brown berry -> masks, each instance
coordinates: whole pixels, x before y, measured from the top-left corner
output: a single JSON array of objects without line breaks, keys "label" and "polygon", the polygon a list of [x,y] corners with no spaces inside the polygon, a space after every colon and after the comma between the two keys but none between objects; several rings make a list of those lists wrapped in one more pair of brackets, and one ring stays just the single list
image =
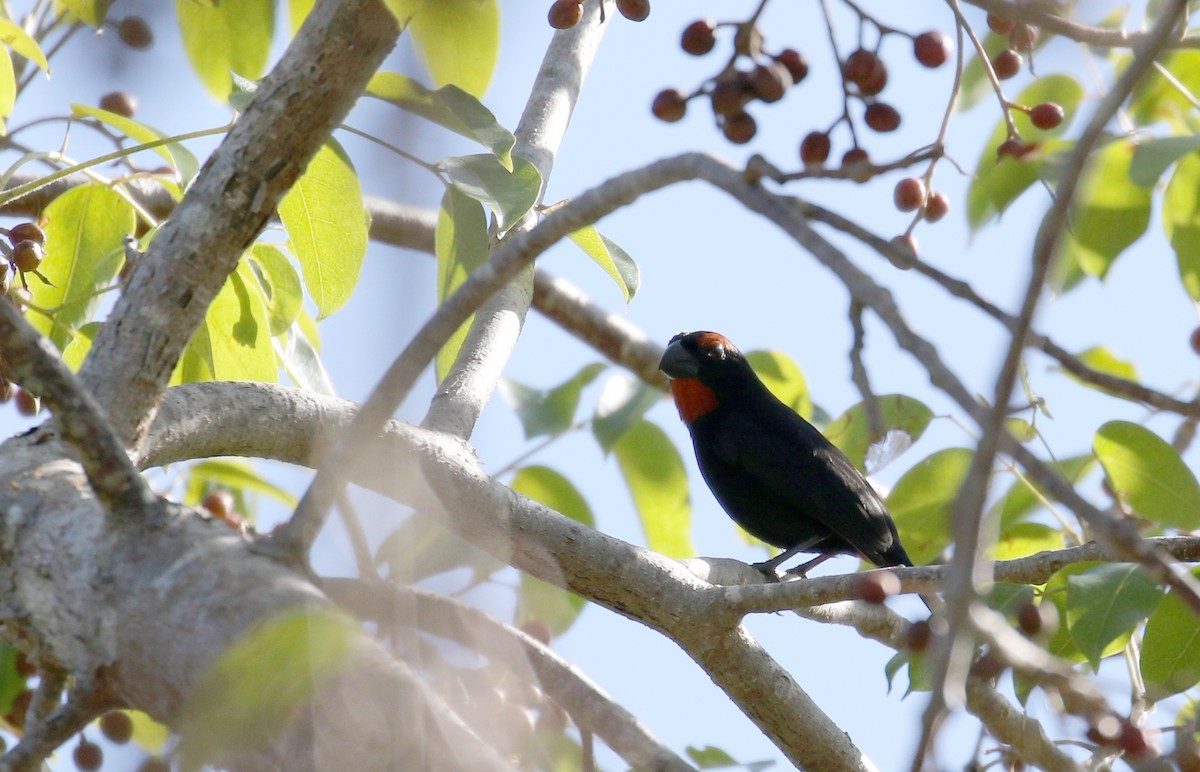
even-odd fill
[{"label": "brown berry", "polygon": [[103,764],[103,752],[99,745],[91,742],[81,736],[80,741],[73,751],[72,757],[76,767],[87,772],[100,769]]},{"label": "brown berry", "polygon": [[864,49],[858,49],[849,55],[843,67],[843,74],[846,80],[856,85],[860,94],[864,96],[873,96],[881,92],[887,83],[887,68],[877,55]]},{"label": "brown berry", "polygon": [[791,76],[793,83],[800,83],[807,76],[809,69],[809,65],[806,58],[799,52],[794,49],[785,49],[776,57],[776,61],[787,68]]},{"label": "brown berry", "polygon": [[864,182],[871,178],[871,167],[868,152],[861,148],[855,147],[846,151],[843,155],[841,163],[842,169],[848,172],[851,178],[859,182]]},{"label": "brown berry", "polygon": [[901,125],[901,114],[893,107],[885,103],[875,102],[867,106],[864,116],[865,123],[875,131],[883,133],[894,131]]},{"label": "brown berry", "polygon": [[1000,35],[1007,35],[1012,31],[1016,24],[1014,20],[994,14],[990,12],[987,15],[987,24],[991,30]]},{"label": "brown berry", "polygon": [[1117,744],[1127,756],[1136,757],[1145,755],[1150,749],[1145,733],[1141,728],[1135,726],[1126,719],[1122,724],[1117,740]]},{"label": "brown berry", "polygon": [[1200,355],[1200,327],[1196,327],[1191,334],[1189,340],[1191,346],[1194,352],[1198,355]]},{"label": "brown berry", "polygon": [[686,112],[687,95],[677,89],[665,89],[657,94],[652,103],[652,112],[655,117],[667,122],[675,122],[681,120]]},{"label": "brown berry", "polygon": [[[805,136],[801,143],[800,150],[801,161],[807,166],[821,166],[828,159],[831,149],[831,141],[828,134],[821,132],[814,131]],[[1200,348],[1196,351],[1200,355]]]},{"label": "brown berry", "polygon": [[752,116],[745,112],[725,117],[722,126],[722,131],[728,140],[736,144],[745,144],[752,140],[757,131],[757,125]]},{"label": "brown berry", "polygon": [[1023,63],[1023,59],[1019,53],[1010,48],[998,52],[991,60],[992,67],[998,79],[1003,80],[1011,78],[1020,72]]},{"label": "brown berry", "polygon": [[214,490],[204,497],[200,505],[207,510],[214,516],[220,518],[225,518],[230,516],[234,512],[235,502],[233,495],[228,490]]},{"label": "brown berry", "polygon": [[897,268],[904,270],[912,269],[918,254],[918,244],[915,237],[911,234],[894,236],[889,242],[894,248],[893,253],[887,255],[890,262]]},{"label": "brown berry", "polygon": [[757,65],[751,72],[749,76],[750,87],[756,97],[766,103],[771,103],[781,100],[788,87],[792,85],[792,78],[786,67],[777,63]]},{"label": "brown berry", "polygon": [[743,107],[750,98],[742,73],[734,73],[734,74],[721,77],[714,86],[710,96],[713,112],[719,115],[728,116],[736,115],[743,112]]},{"label": "brown berry", "polygon": [[927,647],[932,637],[932,627],[929,620],[918,620],[909,624],[905,631],[905,646],[910,650],[916,652],[924,651]]},{"label": "brown berry", "polygon": [[1038,129],[1049,130],[1056,128],[1061,124],[1065,116],[1064,108],[1060,105],[1052,102],[1043,102],[1030,109],[1029,115],[1031,123]]},{"label": "brown berry", "polygon": [[137,99],[133,95],[123,91],[111,92],[102,96],[99,102],[99,107],[104,110],[125,117],[130,118],[135,114],[138,104]]},{"label": "brown berry", "polygon": [[1007,157],[1018,159],[1028,152],[1028,146],[1018,138],[1009,138],[999,145],[997,149],[997,158],[1000,159]]},{"label": "brown berry", "polygon": [[1018,623],[1023,633],[1028,637],[1034,637],[1038,635],[1042,632],[1042,617],[1038,608],[1038,604],[1031,601],[1022,606],[1018,613],[1017,617]]},{"label": "brown berry", "polygon": [[9,712],[5,717],[5,721],[9,724],[18,729],[23,729],[27,712],[33,697],[33,690],[26,688],[19,692],[14,699]]},{"label": "brown berry", "polygon": [[170,766],[163,760],[157,757],[151,757],[145,758],[137,768],[136,772],[170,772]]},{"label": "brown berry", "polygon": [[917,178],[904,178],[897,183],[894,189],[894,203],[898,210],[904,212],[914,211],[924,206],[927,196],[926,186],[923,181]]},{"label": "brown berry", "polygon": [[938,29],[919,34],[914,40],[914,56],[919,63],[929,68],[937,68],[944,64],[953,53],[954,49],[953,43],[947,35]]},{"label": "brown berry", "polygon": [[857,597],[869,603],[877,605],[883,603],[888,598],[898,593],[901,588],[899,579],[893,572],[885,570],[878,570],[863,574],[859,578],[856,590]]},{"label": "brown berry", "polygon": [[681,39],[681,48],[687,53],[695,56],[699,56],[709,53],[715,45],[715,31],[716,25],[714,21],[706,19],[702,19],[693,22],[684,29]]},{"label": "brown berry", "polygon": [[619,12],[626,18],[635,22],[640,22],[646,19],[650,13],[650,5],[649,0],[616,0],[616,5]]},{"label": "brown berry", "polygon": [[27,417],[36,416],[40,409],[39,399],[25,389],[14,386],[14,393],[13,400],[20,415]]},{"label": "brown berry", "polygon": [[740,25],[736,31],[734,43],[736,53],[756,60],[761,53],[763,38],[761,31],[755,26]]},{"label": "brown berry", "polygon": [[153,43],[153,33],[145,20],[137,16],[129,16],[122,19],[118,24],[118,37],[124,44],[134,49],[144,49],[150,47]]},{"label": "brown berry", "polygon": [[1038,28],[1027,24],[1017,24],[1009,34],[1009,41],[1011,46],[1018,51],[1029,52],[1035,47],[1039,36]]},{"label": "brown berry", "polygon": [[37,673],[37,668],[28,658],[25,652],[19,650],[15,662],[15,669],[19,676],[26,679],[30,678]]},{"label": "brown berry", "polygon": [[548,12],[548,20],[551,27],[561,30],[573,27],[582,20],[583,12],[581,0],[554,0]]},{"label": "brown berry", "polygon": [[926,221],[932,223],[939,221],[948,213],[949,207],[949,202],[947,197],[938,191],[930,194],[926,202],[923,212],[923,216]]},{"label": "brown berry", "polygon": [[110,741],[116,744],[125,744],[131,739],[133,731],[133,724],[129,715],[123,711],[110,711],[103,714],[99,720],[99,727],[104,736]]},{"label": "brown berry", "polygon": [[43,261],[45,254],[41,244],[31,240],[27,240],[16,243],[9,258],[18,271],[32,271],[37,269]]},{"label": "brown berry", "polygon": [[989,652],[983,654],[973,662],[970,668],[970,674],[981,679],[990,680],[998,677],[1004,671],[1004,666],[1002,662]]},{"label": "brown berry", "polygon": [[536,640],[545,646],[549,646],[552,639],[552,631],[546,623],[540,620],[530,620],[521,625],[519,629],[527,635]]},{"label": "brown berry", "polygon": [[24,222],[18,224],[8,231],[8,236],[10,243],[14,246],[22,241],[32,241],[40,245],[44,245],[46,240],[46,235],[43,229],[37,224],[33,222]]}]

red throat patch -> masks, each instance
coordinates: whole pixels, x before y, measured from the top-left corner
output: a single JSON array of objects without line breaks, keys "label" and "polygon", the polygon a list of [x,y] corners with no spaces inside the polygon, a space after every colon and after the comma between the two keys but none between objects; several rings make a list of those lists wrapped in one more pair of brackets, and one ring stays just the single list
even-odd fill
[{"label": "red throat patch", "polygon": [[695,420],[717,408],[719,403],[715,393],[698,379],[694,378],[672,379],[669,384],[679,413],[683,421],[690,426]]}]

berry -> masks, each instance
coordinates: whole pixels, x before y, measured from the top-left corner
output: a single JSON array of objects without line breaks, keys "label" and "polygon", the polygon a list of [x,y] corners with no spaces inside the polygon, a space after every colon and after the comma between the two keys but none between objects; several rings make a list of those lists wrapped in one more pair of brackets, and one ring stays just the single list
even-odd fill
[{"label": "berry", "polygon": [[841,165],[842,169],[850,173],[851,178],[859,182],[864,182],[871,177],[870,159],[866,150],[854,146],[843,154]]},{"label": "berry", "polygon": [[1010,44],[1015,50],[1028,52],[1032,50],[1035,46],[1038,40],[1039,34],[1038,28],[1027,24],[1017,24],[1009,34],[1009,40]]},{"label": "berry", "polygon": [[110,711],[103,714],[99,720],[100,730],[108,740],[116,744],[125,744],[131,739],[133,731],[133,724],[129,715],[122,711]]},{"label": "berry", "polygon": [[581,21],[583,13],[581,0],[554,0],[548,12],[548,20],[551,27],[561,30],[573,27]]},{"label": "berry", "polygon": [[742,79],[742,73],[737,73],[733,75],[722,76],[714,86],[710,96],[713,111],[719,115],[732,116],[743,112],[743,108],[750,96]]},{"label": "berry", "polygon": [[900,581],[893,572],[885,570],[867,572],[859,578],[856,590],[857,597],[869,603],[877,605],[882,603],[888,598],[900,592]]},{"label": "berry", "polygon": [[923,212],[923,216],[926,221],[932,223],[939,221],[948,213],[949,207],[949,202],[947,197],[938,191],[930,194],[926,202]]},{"label": "berry", "polygon": [[10,260],[17,270],[23,271],[32,271],[37,269],[43,261],[45,254],[42,245],[32,240],[25,240],[17,243],[13,248]]},{"label": "berry", "polygon": [[1127,756],[1137,757],[1146,754],[1149,750],[1149,744],[1142,729],[1135,726],[1127,720],[1122,722],[1120,732],[1117,739],[1117,744]]},{"label": "berry", "polygon": [[99,107],[104,110],[130,119],[135,113],[138,105],[137,98],[127,92],[119,91],[106,94],[102,96],[99,102]]},{"label": "berry", "polygon": [[168,764],[160,758],[151,756],[145,759],[137,768],[136,772],[170,772],[170,768]]},{"label": "berry", "polygon": [[891,245],[896,248],[896,254],[886,255],[894,266],[902,270],[907,270],[912,268],[918,253],[918,245],[914,236],[910,234],[894,236],[890,241]]},{"label": "berry", "polygon": [[1028,637],[1034,637],[1040,634],[1043,628],[1042,623],[1043,620],[1038,608],[1038,604],[1030,602],[1022,606],[1017,615],[1018,623],[1023,633]]},{"label": "berry", "polygon": [[728,140],[736,144],[744,144],[752,140],[758,130],[755,120],[745,112],[726,117],[722,125],[722,131]]},{"label": "berry", "polygon": [[26,679],[30,678],[37,673],[37,668],[28,658],[24,651],[19,651],[15,661],[15,668],[19,676]]},{"label": "berry", "polygon": [[1030,147],[1019,139],[1015,138],[1009,138],[999,145],[997,149],[997,156],[999,160],[1008,157],[1018,159],[1024,155],[1029,151]]},{"label": "berry", "polygon": [[675,122],[680,120],[684,117],[686,110],[687,96],[681,91],[677,89],[665,89],[657,94],[652,103],[652,114],[661,120],[668,122]]},{"label": "berry", "polygon": [[1034,106],[1029,113],[1030,121],[1037,129],[1048,130],[1058,127],[1064,119],[1066,113],[1061,105],[1051,102],[1045,102]]},{"label": "berry", "polygon": [[13,390],[14,392],[13,399],[19,414],[26,417],[31,417],[36,415],[40,409],[39,399],[25,389],[18,388],[14,385]]},{"label": "berry", "polygon": [[126,45],[134,49],[144,49],[150,47],[153,43],[153,35],[149,26],[143,18],[135,16],[129,16],[122,19],[118,24],[118,38]]},{"label": "berry", "polygon": [[982,679],[989,680],[996,678],[1003,672],[1004,666],[1002,662],[990,653],[984,653],[971,664],[970,671],[971,675]]},{"label": "berry", "polygon": [[544,646],[548,646],[552,639],[552,631],[546,623],[540,620],[530,620],[521,625],[519,629],[527,635],[543,644]]},{"label": "berry", "polygon": [[876,54],[864,49],[858,49],[849,55],[843,66],[843,75],[845,80],[856,85],[860,94],[864,96],[872,96],[881,92],[887,83],[887,71],[886,67]]},{"label": "berry", "polygon": [[884,133],[894,131],[901,125],[901,114],[893,107],[885,103],[876,102],[868,105],[864,115],[864,120],[869,127],[878,132]]},{"label": "berry", "polygon": [[807,76],[809,69],[809,65],[806,58],[799,52],[794,49],[785,49],[776,57],[776,61],[786,67],[791,76],[793,83],[799,83]]},{"label": "berry", "polygon": [[214,516],[220,518],[227,518],[234,512],[235,504],[234,498],[230,492],[225,490],[215,490],[205,496],[200,505],[207,510]]},{"label": "berry", "polygon": [[681,48],[687,53],[695,56],[699,56],[709,53],[715,45],[715,32],[716,24],[711,20],[703,19],[692,22],[683,30],[681,41]]},{"label": "berry", "polygon": [[910,651],[917,652],[925,651],[932,637],[932,627],[929,620],[919,620],[908,625],[905,632],[905,645]]},{"label": "berry", "polygon": [[640,22],[646,19],[650,13],[650,5],[649,0],[616,0],[616,5],[619,12],[626,18],[635,22]]},{"label": "berry", "polygon": [[77,769],[88,771],[97,770],[103,765],[103,752],[100,746],[87,740],[81,736],[79,744],[75,748],[72,755],[73,760]]},{"label": "berry", "polygon": [[1021,55],[1011,48],[998,52],[991,60],[992,67],[998,79],[1005,80],[1013,77],[1020,72],[1023,62]]},{"label": "berry", "polygon": [[774,63],[768,65],[758,64],[751,72],[749,76],[750,87],[754,94],[763,102],[772,103],[781,100],[788,87],[792,85],[792,78],[787,68],[779,64]]},{"label": "berry", "polygon": [[[807,166],[821,166],[828,159],[831,148],[831,142],[828,134],[814,131],[808,134],[802,141],[800,148],[800,156],[803,163]],[[1200,355],[1200,348],[1196,352]],[[1200,334],[1199,327],[1197,333]]]},{"label": "berry", "polygon": [[914,211],[921,208],[925,205],[927,195],[926,186],[922,180],[915,178],[904,178],[897,183],[894,189],[894,202],[898,210],[904,212]]},{"label": "berry", "polygon": [[736,31],[734,43],[737,54],[753,59],[757,59],[761,53],[763,38],[761,31],[755,26],[740,25]]},{"label": "berry", "polygon": [[1189,340],[1191,346],[1194,352],[1198,355],[1200,355],[1200,327],[1196,327],[1191,334]]},{"label": "berry", "polygon": [[1011,19],[993,14],[989,12],[987,15],[987,24],[991,30],[1000,35],[1007,35],[1012,31],[1016,23]]},{"label": "berry", "polygon": [[953,53],[954,47],[949,37],[938,29],[919,34],[914,40],[914,55],[918,62],[929,68],[938,68],[947,61]]},{"label": "berry", "polygon": [[42,228],[33,222],[25,222],[18,224],[8,231],[8,236],[10,243],[14,246],[22,241],[28,240],[44,246],[46,239],[46,235]]}]

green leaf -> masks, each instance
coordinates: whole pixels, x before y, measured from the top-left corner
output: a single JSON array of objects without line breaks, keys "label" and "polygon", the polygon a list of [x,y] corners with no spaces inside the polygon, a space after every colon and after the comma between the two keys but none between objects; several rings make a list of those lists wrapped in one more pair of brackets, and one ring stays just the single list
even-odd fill
[{"label": "green leaf", "polygon": [[[1182,93],[1177,86],[1160,73],[1154,72],[1139,80],[1129,101],[1129,107],[1126,114],[1139,125],[1146,126],[1165,120],[1178,127],[1186,125],[1184,118],[1194,110],[1188,96],[1200,92],[1200,51],[1190,50],[1177,50],[1158,56],[1158,63],[1183,85],[1188,93]],[[1122,65],[1127,65],[1132,57],[1125,57]]]},{"label": "green leaf", "polygon": [[1041,177],[1047,156],[1060,151],[1070,145],[1058,138],[1069,126],[1084,92],[1078,82],[1066,75],[1056,74],[1038,79],[1025,88],[1015,101],[1030,106],[1045,102],[1056,102],[1064,108],[1065,118],[1057,128],[1045,131],[1035,128],[1025,113],[1013,110],[1012,115],[1021,137],[1028,143],[1039,143],[1042,147],[1021,159],[1006,158],[997,160],[997,148],[1008,136],[1007,124],[1002,120],[998,122],[982,152],[967,197],[967,219],[973,231],[998,216],[1022,193]]},{"label": "green leaf", "polygon": [[1150,219],[1151,205],[1151,191],[1133,183],[1129,175],[1134,147],[1133,142],[1118,140],[1110,143],[1092,155],[1089,166],[1079,187],[1070,214],[1070,224],[1057,260],[1075,262],[1086,275],[1104,278],[1119,255],[1146,231]]},{"label": "green leaf", "polygon": [[28,678],[17,670],[17,661],[20,651],[12,645],[0,643],[0,708],[5,716],[11,712],[16,697],[28,687]]},{"label": "green leaf", "polygon": [[[1001,534],[1013,525],[1023,520],[1043,507],[1041,499],[1033,492],[1038,490],[1045,497],[1045,489],[1025,477],[1014,482],[1007,492],[992,508],[999,508]],[[1050,467],[1058,472],[1069,483],[1076,484],[1090,472],[1095,462],[1095,456],[1088,454],[1065,459],[1060,462],[1050,462]]]},{"label": "green leaf", "polygon": [[1153,187],[1162,175],[1171,165],[1200,148],[1200,135],[1191,135],[1140,140],[1135,147],[1130,170],[1130,178],[1137,185],[1148,188]]},{"label": "green leaf", "polygon": [[688,745],[686,749],[687,756],[701,769],[737,766],[736,760],[725,751],[717,747],[709,745],[702,748]]},{"label": "green leaf", "polygon": [[[1052,655],[1076,662],[1085,662],[1089,658],[1080,651],[1070,632],[1070,617],[1068,607],[1068,582],[1072,576],[1089,571],[1102,563],[1089,562],[1069,565],[1054,573],[1044,586],[1042,603],[1050,602],[1054,604],[1061,623],[1058,630],[1046,642],[1046,648]],[[1129,638],[1121,635],[1109,644],[1100,654],[1101,659],[1122,651]]]},{"label": "green leaf", "polygon": [[[336,394],[319,355],[315,325],[307,315],[302,313],[299,319],[288,331],[282,340],[276,339],[277,352],[285,371],[297,387],[313,393],[331,396]],[[312,333],[307,332],[306,328],[312,326]]]},{"label": "green leaf", "polygon": [[170,736],[170,730],[165,726],[159,723],[143,712],[135,710],[127,710],[133,724],[132,740],[140,747],[148,753],[154,755],[161,755]]},{"label": "green leaf", "polygon": [[1200,301],[1200,153],[1190,153],[1180,159],[1163,195],[1162,212],[1165,232],[1175,253],[1182,284],[1193,301]]},{"label": "green leaf", "polygon": [[835,445],[844,452],[859,469],[864,469],[868,451],[873,443],[885,439],[890,432],[899,432],[906,436],[910,444],[920,438],[933,416],[932,411],[918,400],[900,394],[894,394],[876,397],[882,422],[883,436],[871,437],[865,403],[861,402],[851,407],[825,428],[824,435]]},{"label": "green leaf", "polygon": [[51,73],[48,61],[40,46],[23,28],[7,18],[0,18],[0,42],[19,55],[32,62],[48,75]]},{"label": "green leaf", "polygon": [[190,478],[182,501],[187,505],[194,505],[199,503],[211,488],[218,487],[232,491],[263,495],[274,499],[290,509],[294,509],[298,503],[295,496],[265,479],[252,465],[246,462],[228,459],[209,459],[192,465],[190,469]]},{"label": "green leaf", "polygon": [[[441,201],[435,234],[435,250],[438,268],[438,304],[442,303],[464,282],[475,269],[486,262],[489,252],[486,216],[482,205],[451,185],[446,190]],[[435,364],[435,375],[440,384],[452,367],[465,340],[474,318],[473,313],[449,339],[439,352]]]},{"label": "green leaf", "polygon": [[1067,613],[1065,617],[1073,641],[1095,669],[1108,647],[1119,638],[1127,639],[1134,626],[1149,616],[1161,601],[1163,594],[1154,581],[1136,564],[1118,564],[1097,565],[1067,576]]},{"label": "green leaf", "polygon": [[56,0],[56,4],[64,8],[77,18],[93,28],[99,28],[105,19],[108,8],[113,0]]},{"label": "green leaf", "polygon": [[303,301],[301,280],[290,260],[279,248],[265,244],[255,244],[245,255],[265,298],[270,328],[272,336],[283,335],[297,320],[302,310]]},{"label": "green leaf", "polygon": [[[1111,350],[1103,346],[1097,346],[1073,355],[1085,365],[1098,372],[1132,381],[1137,381],[1138,377],[1136,369],[1132,363],[1118,358]],[[1086,381],[1080,378],[1064,368],[1060,367],[1058,369],[1073,380],[1089,388],[1123,398],[1130,398],[1125,395],[1113,393],[1109,390]]]},{"label": "green leaf", "polygon": [[411,584],[455,569],[471,568],[475,584],[505,567],[504,563],[421,514],[414,514],[407,519],[381,543],[375,556],[375,565],[387,565],[389,580],[401,584]]},{"label": "green leaf", "polygon": [[1011,619],[1015,619],[1021,608],[1036,601],[1036,594],[1034,588],[1029,585],[998,582],[992,585],[988,593],[987,602],[989,607]]},{"label": "green leaf", "polygon": [[798,365],[788,355],[772,350],[756,350],[745,353],[745,357],[764,384],[779,400],[786,404],[807,420],[813,420],[813,405],[804,375]]},{"label": "green leaf", "polygon": [[29,321],[61,349],[71,341],[74,330],[90,319],[100,298],[95,291],[111,282],[116,275],[124,255],[123,238],[135,230],[135,216],[132,206],[119,194],[101,185],[87,184],[72,189],[55,199],[46,209],[46,257],[38,270],[51,282],[47,285],[34,277],[29,284],[32,302],[43,308],[58,309],[51,320],[41,314],[29,314]]},{"label": "green leaf", "polygon": [[438,0],[434,2],[400,2],[389,0],[388,5],[403,23],[411,17],[408,27],[417,51],[438,86],[452,84],[477,97],[482,96],[490,83],[498,58],[500,34],[499,0]]},{"label": "green leaf", "polygon": [[606,237],[601,234],[592,226],[588,226],[569,235],[570,239],[576,244],[604,270],[616,283],[623,293],[626,303],[630,302],[640,286],[640,271],[637,265],[626,252]]},{"label": "green leaf", "polygon": [[288,0],[288,8],[289,28],[290,34],[294,37],[315,4],[315,0]]},{"label": "green leaf", "polygon": [[95,337],[102,324],[98,322],[91,322],[74,331],[74,334],[63,350],[62,357],[65,364],[74,372],[78,372],[91,347]]},{"label": "green leaf", "polygon": [[229,646],[191,689],[180,723],[180,751],[184,769],[198,769],[203,762],[220,766],[238,753],[260,746],[267,738],[287,725],[318,693],[319,688],[342,669],[353,649],[358,626],[343,617],[326,611],[302,610],[286,612],[257,626]]},{"label": "green leaf", "polygon": [[[1191,688],[1200,681],[1200,623],[1194,610],[1172,590],[1168,593],[1148,620],[1143,637],[1140,668],[1150,699],[1155,701]],[[1200,569],[1192,569],[1193,576],[1200,576]]]},{"label": "green leaf", "polygon": [[278,368],[271,341],[270,325],[261,288],[246,260],[241,260],[207,311],[203,324],[196,330],[172,379],[172,383],[218,380],[243,380],[275,382],[278,376]]},{"label": "green leaf", "polygon": [[1200,526],[1200,483],[1171,445],[1141,425],[1123,421],[1111,421],[1100,427],[1093,440],[1093,449],[1104,468],[1115,496],[1144,518],[1160,524],[1190,530]]},{"label": "green leaf", "polygon": [[[0,47],[0,119],[9,117],[12,113],[16,97],[16,80],[9,50]],[[6,131],[0,123],[0,135]]]},{"label": "green leaf", "polygon": [[320,319],[327,317],[345,304],[356,287],[368,240],[369,216],[363,204],[361,186],[352,164],[339,144],[331,138],[310,162],[305,172],[283,198],[278,208],[281,220],[288,235],[291,251],[299,261],[308,291],[317,307]]},{"label": "green leaf", "polygon": [[993,558],[997,560],[1008,560],[1033,555],[1041,552],[1062,549],[1065,545],[1063,531],[1040,523],[1024,522],[1012,525],[1001,534],[993,548]]},{"label": "green leaf", "polygon": [[562,384],[549,390],[539,390],[505,378],[500,385],[503,396],[513,405],[523,427],[526,440],[542,435],[555,436],[562,434],[571,428],[583,388],[593,382],[598,375],[607,369],[607,364],[593,363],[584,367],[575,375]]},{"label": "green leaf", "polygon": [[[574,622],[585,605],[584,599],[575,594],[522,572],[514,624],[521,625],[534,620],[544,622],[556,636],[566,631]],[[528,466],[518,470],[510,486],[513,490],[589,527],[595,527],[594,515],[580,492],[567,478],[552,469],[542,466]]]},{"label": "green leaf", "polygon": [[639,379],[634,379],[622,373],[617,373],[606,381],[597,402],[592,424],[592,431],[603,452],[607,454],[628,429],[641,421],[645,413],[662,399],[662,393]]},{"label": "green leaf", "polygon": [[[91,118],[109,126],[140,144],[144,144],[166,138],[166,134],[126,117],[104,110],[80,104],[71,104],[72,113],[79,117]],[[179,184],[186,187],[199,171],[199,163],[195,156],[181,144],[174,142],[156,147],[153,151],[165,159],[176,172]]]},{"label": "green leaf", "polygon": [[951,512],[972,460],[973,453],[967,449],[952,448],[938,451],[915,465],[898,480],[886,500],[907,551],[915,564],[925,564],[934,560],[951,541],[950,524]]},{"label": "green leaf", "polygon": [[[959,97],[955,104],[956,110],[965,112],[993,94],[993,87],[977,54],[973,54],[965,65],[961,82]],[[1001,36],[990,30],[982,42],[989,59],[1009,46],[1007,35]]]},{"label": "green leaf", "polygon": [[630,427],[612,447],[617,461],[631,494],[650,548],[673,558],[692,557],[696,553],[691,542],[691,511],[687,476],[681,456],[662,429],[642,419]]},{"label": "green leaf", "polygon": [[441,165],[456,187],[462,192],[488,206],[496,216],[499,233],[504,233],[532,208],[540,191],[541,181],[540,175],[532,164],[519,156],[512,156],[513,172],[508,171],[492,154],[480,154],[446,158],[441,161]]},{"label": "green leaf", "polygon": [[366,89],[366,95],[381,99],[475,141],[489,149],[504,168],[511,172],[513,168],[511,152],[516,138],[509,130],[500,125],[493,114],[473,96],[455,85],[447,85],[435,91],[428,89],[416,80],[394,72],[380,72],[373,76]]},{"label": "green leaf", "polygon": [[190,0],[175,0],[185,51],[192,66],[211,95],[220,102],[227,102],[233,86],[231,72],[252,79],[259,79],[265,72],[269,57],[274,29],[275,0],[240,0],[207,5]]}]

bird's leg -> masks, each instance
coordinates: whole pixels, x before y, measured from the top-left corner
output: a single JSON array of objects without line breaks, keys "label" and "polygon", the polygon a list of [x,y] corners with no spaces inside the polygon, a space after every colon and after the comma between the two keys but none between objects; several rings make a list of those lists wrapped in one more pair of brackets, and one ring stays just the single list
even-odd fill
[{"label": "bird's leg", "polygon": [[787,571],[786,576],[796,576],[802,579],[807,578],[807,573],[814,567],[835,556],[832,554],[822,554],[813,559]]},{"label": "bird's leg", "polygon": [[[765,574],[774,581],[778,581],[777,567],[792,557],[811,548],[821,541],[822,537],[814,536],[807,540],[786,549],[778,555],[766,561],[751,564]],[[827,556],[817,556],[819,557],[802,565],[798,570],[805,571],[823,561]],[[788,573],[794,572],[798,569],[794,569]]]}]

